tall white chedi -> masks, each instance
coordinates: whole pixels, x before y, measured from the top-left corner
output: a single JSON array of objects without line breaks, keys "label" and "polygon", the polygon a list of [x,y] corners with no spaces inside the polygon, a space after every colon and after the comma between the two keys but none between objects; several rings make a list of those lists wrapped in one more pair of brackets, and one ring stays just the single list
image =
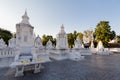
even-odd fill
[{"label": "tall white chedi", "polygon": [[62,23],[61,29],[57,35],[56,40],[56,49],[68,49],[68,41],[66,32],[65,32],[63,24]]},{"label": "tall white chedi", "polygon": [[34,45],[34,36],[33,31],[34,27],[30,25],[32,24],[29,23],[29,16],[28,18],[27,13],[25,10],[25,13],[22,17],[22,21],[20,23],[16,24],[16,46],[20,48],[21,50],[21,51],[29,53],[27,52],[30,52],[31,47]]}]

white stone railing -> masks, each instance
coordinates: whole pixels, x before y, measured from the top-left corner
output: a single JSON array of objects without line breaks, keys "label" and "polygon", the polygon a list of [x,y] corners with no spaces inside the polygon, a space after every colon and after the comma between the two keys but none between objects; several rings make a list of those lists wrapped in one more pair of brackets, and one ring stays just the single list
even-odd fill
[{"label": "white stone railing", "polygon": [[1,49],[0,52],[0,58],[10,57],[14,57],[18,52],[17,50],[11,49]]}]

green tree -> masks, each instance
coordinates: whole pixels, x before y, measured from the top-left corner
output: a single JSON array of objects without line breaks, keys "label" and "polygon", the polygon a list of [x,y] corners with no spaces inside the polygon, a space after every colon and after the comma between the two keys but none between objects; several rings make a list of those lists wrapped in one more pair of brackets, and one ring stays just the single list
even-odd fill
[{"label": "green tree", "polygon": [[117,35],[117,42],[120,43],[120,35]]},{"label": "green tree", "polygon": [[42,40],[42,44],[45,46],[47,42],[47,36],[44,34],[43,33]]},{"label": "green tree", "polygon": [[77,31],[75,31],[74,30],[73,35],[74,40],[76,40],[76,38],[78,34],[77,35]]},{"label": "green tree", "polygon": [[56,45],[56,38],[53,38],[52,42],[55,47]]},{"label": "green tree", "polygon": [[97,42],[101,40],[106,48],[108,45],[108,41],[113,39],[115,36],[116,35],[114,31],[111,31],[111,26],[110,26],[108,21],[100,21],[96,26],[94,34],[94,37]]},{"label": "green tree", "polygon": [[12,38],[13,36],[11,32],[7,30],[3,29],[0,28],[0,38],[2,38],[8,46],[8,40]]},{"label": "green tree", "polygon": [[75,41],[74,36],[72,33],[68,33],[67,35],[68,39],[68,45],[71,49],[72,48],[74,44],[74,39]]}]

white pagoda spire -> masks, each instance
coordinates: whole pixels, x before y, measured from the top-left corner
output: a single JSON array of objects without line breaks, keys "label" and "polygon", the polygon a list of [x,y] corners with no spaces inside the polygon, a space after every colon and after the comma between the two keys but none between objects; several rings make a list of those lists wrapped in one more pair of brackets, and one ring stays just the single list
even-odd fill
[{"label": "white pagoda spire", "polygon": [[25,12],[23,16],[22,15],[22,19],[21,23],[27,24],[31,24],[29,22],[29,18],[27,14],[27,13],[26,9]]},{"label": "white pagoda spire", "polygon": [[64,26],[62,23],[60,33],[65,33]]}]

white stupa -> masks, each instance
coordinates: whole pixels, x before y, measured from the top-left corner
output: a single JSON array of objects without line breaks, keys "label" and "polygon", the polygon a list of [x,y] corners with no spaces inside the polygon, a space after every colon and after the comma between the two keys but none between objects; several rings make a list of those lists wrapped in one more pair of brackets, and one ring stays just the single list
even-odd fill
[{"label": "white stupa", "polygon": [[[55,60],[61,60],[65,59],[76,60],[80,60],[84,58],[84,56],[80,56],[82,55],[78,52],[70,51],[68,48],[68,44],[67,35],[65,31],[64,32],[64,27],[62,24],[60,32],[57,34],[56,48],[56,50],[52,52],[48,52],[50,53],[50,58],[54,59]],[[80,45],[81,43],[79,38],[77,38],[76,44],[76,48],[78,48],[82,46]]]},{"label": "white stupa", "polygon": [[46,42],[46,49],[53,49],[54,47],[53,48],[51,40],[48,40],[47,44]]},{"label": "white stupa", "polygon": [[34,41],[34,45],[31,50],[31,53],[36,54],[34,53],[38,54],[43,53],[44,46],[42,45],[42,41],[40,37],[39,38],[39,34],[35,39]]},{"label": "white stupa", "polygon": [[7,46],[2,38],[0,40],[0,49],[4,48],[8,47]]},{"label": "white stupa", "polygon": [[57,34],[56,41],[56,49],[68,49],[68,41],[66,32],[65,32],[63,24],[62,24],[60,32]]},{"label": "white stupa", "polygon": [[104,49],[104,47],[102,41],[99,41],[98,43],[97,50]]},{"label": "white stupa", "polygon": [[33,31],[34,27],[30,25],[32,24],[29,23],[29,16],[28,18],[27,13],[25,10],[25,14],[22,17],[22,21],[20,23],[16,24],[16,39],[12,38],[9,42],[9,47],[13,48],[14,46],[19,47],[15,50],[19,49],[19,54],[18,52],[15,56],[15,59],[10,66],[14,68],[15,68],[16,72],[15,74],[16,78],[18,76],[22,76],[24,75],[24,71],[30,70],[34,70],[34,73],[36,73],[40,72],[41,66],[42,63],[49,62],[50,60],[48,55],[47,55],[43,52],[42,51],[44,47],[43,47],[41,38],[38,36],[37,35],[36,39]]},{"label": "white stupa", "polygon": [[34,27],[30,25],[32,24],[29,23],[29,16],[28,18],[27,13],[25,10],[25,13],[22,17],[22,21],[20,23],[16,24],[16,46],[20,48],[20,52],[23,53],[31,53],[31,47],[35,46],[34,45],[34,36],[33,31]]},{"label": "white stupa", "polygon": [[43,49],[42,41],[40,37],[38,36],[37,36],[34,42],[35,49],[36,48]]},{"label": "white stupa", "polygon": [[90,49],[92,53],[96,53],[96,50],[92,39],[90,46]]},{"label": "white stupa", "polygon": [[78,35],[75,41],[75,44],[74,49],[81,49],[82,47],[82,43]]},{"label": "white stupa", "polygon": [[16,39],[14,37],[10,39],[9,42],[9,47],[11,48],[15,48],[16,46]]},{"label": "white stupa", "polygon": [[91,43],[90,48],[94,48],[94,44],[92,40]]},{"label": "white stupa", "polygon": [[102,41],[99,41],[98,43],[97,50],[97,54],[103,55],[107,55],[112,54],[112,52],[108,50],[104,49],[104,47]]}]

